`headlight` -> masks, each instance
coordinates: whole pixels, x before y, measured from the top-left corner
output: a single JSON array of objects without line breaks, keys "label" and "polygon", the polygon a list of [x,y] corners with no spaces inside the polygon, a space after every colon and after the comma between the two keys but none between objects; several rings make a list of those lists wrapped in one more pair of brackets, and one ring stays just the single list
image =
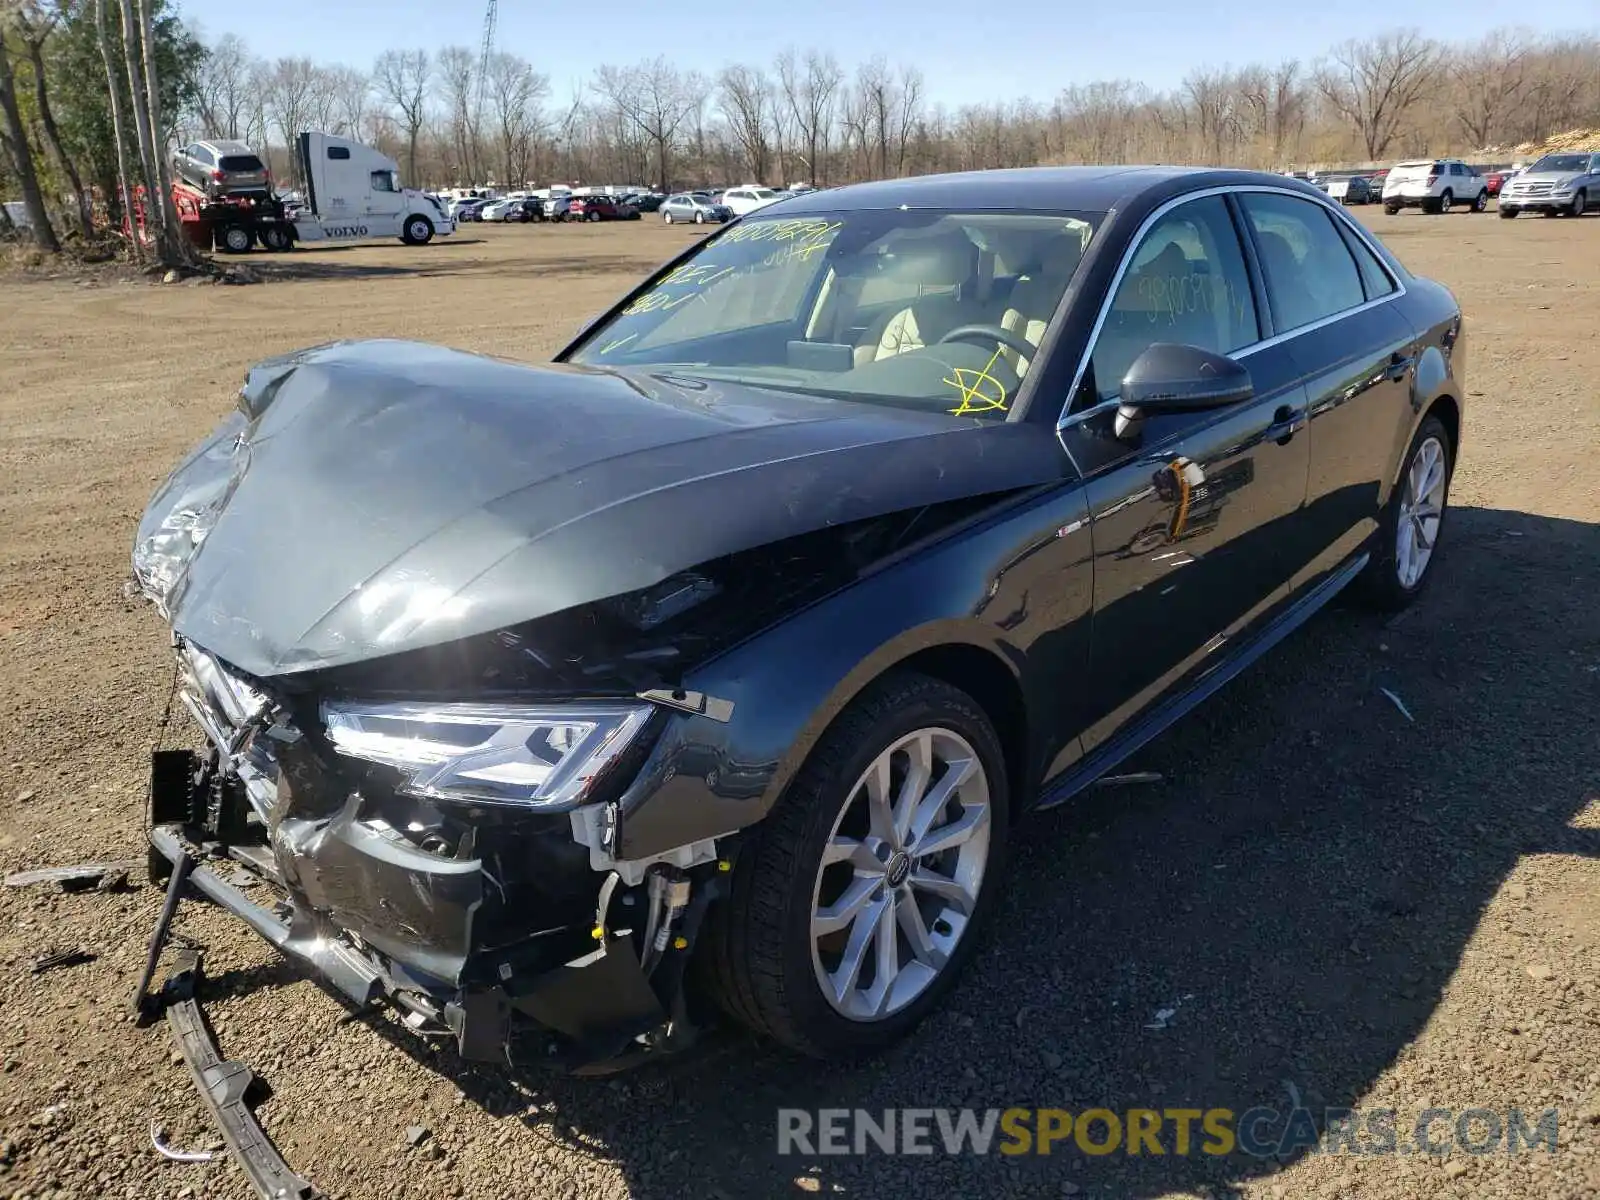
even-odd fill
[{"label": "headlight", "polygon": [[549,809],[572,808],[583,801],[596,777],[639,735],[653,710],[647,705],[592,704],[544,708],[465,704],[323,704],[322,714],[328,737],[340,754],[396,768],[404,775],[403,791],[439,799]]}]

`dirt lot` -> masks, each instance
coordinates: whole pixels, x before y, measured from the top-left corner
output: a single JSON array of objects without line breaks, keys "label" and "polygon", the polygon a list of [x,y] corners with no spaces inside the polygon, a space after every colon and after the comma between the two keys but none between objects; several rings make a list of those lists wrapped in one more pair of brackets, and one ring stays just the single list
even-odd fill
[{"label": "dirt lot", "polygon": [[[271,1080],[266,1124],[290,1161],[337,1197],[566,1197],[965,1196],[1592,1197],[1600,1192],[1600,494],[1593,460],[1600,438],[1600,220],[1388,217],[1363,213],[1412,267],[1451,284],[1469,316],[1471,401],[1448,546],[1428,601],[1391,626],[1346,609],[1329,612],[1139,758],[1165,785],[1111,790],[1030,827],[994,938],[943,1014],[878,1065],[846,1072],[796,1062],[730,1034],[697,1059],[612,1082],[577,1082],[468,1066],[381,1016],[357,1018],[219,913],[189,905],[179,927],[206,944],[211,1014],[225,1050]],[[135,520],[160,476],[226,410],[248,364],[264,355],[343,336],[410,336],[513,356],[542,356],[692,234],[648,221],[622,227],[477,227],[423,250],[383,245],[294,255],[316,278],[248,287],[0,281],[0,869],[129,856],[139,846],[143,769],[171,676],[160,621],[123,592]],[[247,1190],[227,1161],[183,1166],[157,1158],[146,1138],[153,1117],[186,1146],[212,1137],[162,1028],[136,1030],[122,1011],[160,901],[155,891],[76,895],[7,890],[0,897],[0,1197],[243,1197]],[[1074,1149],[1031,1160],[777,1157],[777,1106],[1286,1107],[1292,1090],[1308,1104],[1392,1106],[1403,1130],[1427,1107],[1561,1110],[1559,1152],[1446,1156],[1086,1157]],[[79,946],[98,959],[35,978],[29,964],[44,950]],[[415,1124],[432,1132],[412,1149],[403,1134]]]}]

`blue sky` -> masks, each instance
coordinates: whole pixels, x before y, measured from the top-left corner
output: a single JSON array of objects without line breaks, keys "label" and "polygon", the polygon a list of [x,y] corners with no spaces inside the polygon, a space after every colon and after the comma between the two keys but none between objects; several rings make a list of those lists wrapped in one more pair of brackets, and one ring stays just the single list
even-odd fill
[{"label": "blue sky", "polygon": [[[1111,0],[1107,3],[1030,4],[1014,17],[993,0],[728,0],[705,5],[706,16],[688,15],[688,5],[670,0],[582,3],[545,0],[500,0],[497,45],[526,56],[552,79],[553,101],[563,101],[603,63],[623,64],[664,53],[679,66],[713,72],[730,60],[767,63],[786,46],[832,50],[847,68],[878,53],[922,69],[930,101],[952,105],[1020,96],[1048,99],[1069,83],[1116,77],[1135,78],[1161,88],[1173,87],[1193,66],[1315,57],[1340,40],[1409,25],[1452,40],[1470,39],[1496,27],[1519,22],[1516,7],[1489,0],[1387,0],[1373,5],[1292,0],[1241,0],[1213,7],[1198,0]],[[296,55],[366,66],[384,49],[481,44],[483,0],[321,0],[309,9],[241,4],[238,0],[175,0],[181,11],[210,37],[236,32],[262,57]],[[1546,0],[1520,19],[1544,31],[1600,29],[1598,0]]]}]

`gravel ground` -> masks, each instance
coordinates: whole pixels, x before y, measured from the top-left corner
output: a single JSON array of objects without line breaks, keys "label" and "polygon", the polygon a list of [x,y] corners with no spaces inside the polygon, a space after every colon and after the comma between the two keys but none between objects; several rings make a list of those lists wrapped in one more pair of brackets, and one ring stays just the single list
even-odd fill
[{"label": "gravel ground", "polygon": [[[1348,608],[1330,610],[1131,765],[1163,773],[1163,784],[1106,789],[1025,828],[996,932],[946,1010],[879,1063],[847,1071],[800,1063],[729,1032],[692,1059],[599,1083],[468,1066],[381,1016],[357,1018],[220,912],[189,904],[178,927],[207,946],[207,1008],[224,1050],[271,1081],[262,1119],[290,1162],[337,1198],[894,1196],[1592,1197],[1600,1193],[1600,500],[1591,458],[1600,441],[1599,222],[1364,215],[1408,262],[1455,287],[1469,317],[1471,400],[1447,546],[1427,601],[1389,625]],[[122,592],[135,521],[157,479],[228,407],[245,368],[261,356],[336,337],[394,335],[529,358],[544,354],[691,234],[649,222],[605,228],[478,228],[426,249],[380,246],[296,253],[293,280],[253,287],[4,279],[0,347],[0,870],[137,854],[145,757],[171,680],[159,619]],[[123,1012],[160,899],[152,890],[80,894],[0,890],[0,1197],[238,1197],[248,1190],[231,1164],[175,1165],[148,1147],[152,1118],[185,1147],[214,1139],[163,1028],[137,1029]],[[1249,1157],[1086,1155],[1062,1147],[1046,1159],[777,1156],[775,1109],[788,1107],[1286,1107],[1292,1092],[1309,1105],[1394,1107],[1403,1133],[1426,1107],[1561,1110],[1557,1153]],[[36,977],[29,966],[44,951],[79,947],[98,957]]]}]

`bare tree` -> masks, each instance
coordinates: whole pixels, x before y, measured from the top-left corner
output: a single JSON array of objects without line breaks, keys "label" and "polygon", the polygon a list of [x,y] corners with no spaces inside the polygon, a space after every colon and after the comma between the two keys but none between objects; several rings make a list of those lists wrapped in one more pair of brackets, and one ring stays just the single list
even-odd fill
[{"label": "bare tree", "polygon": [[334,69],[332,82],[336,131],[352,138],[359,138],[364,135],[366,118],[370,104],[371,83],[367,75],[360,70],[346,66],[339,66]]},{"label": "bare tree", "polygon": [[296,185],[303,185],[302,168],[295,151],[298,134],[310,127],[318,69],[309,58],[283,57],[271,65],[264,94],[265,115],[289,152],[289,177]]},{"label": "bare tree", "polygon": [[1521,98],[1527,84],[1529,44],[1522,34],[1506,30],[1496,30],[1487,35],[1477,44],[1454,56],[1450,65],[1455,84],[1455,116],[1463,131],[1475,147],[1488,147],[1512,109]]},{"label": "bare tree", "polygon": [[407,148],[407,183],[414,187],[418,184],[417,151],[419,135],[426,119],[426,101],[431,75],[431,62],[426,50],[388,51],[378,57],[373,74],[375,87],[380,96],[398,110]]},{"label": "bare tree", "polygon": [[243,125],[249,97],[253,60],[244,41],[234,34],[226,34],[209,48],[201,65],[198,80],[198,107],[205,134],[233,139],[244,137]]},{"label": "bare tree", "polygon": [[601,67],[596,77],[594,88],[647,141],[654,159],[655,185],[663,189],[670,187],[673,141],[686,120],[701,109],[700,101],[703,97],[694,94],[689,81],[662,56],[627,68]]},{"label": "bare tree", "polygon": [[105,11],[106,0],[93,0],[97,39],[107,82],[109,106],[116,160],[121,209],[130,231],[130,243],[136,256],[141,255],[143,248],[138,235],[126,150],[126,125],[122,112],[118,75],[111,52],[108,24]]},{"label": "bare tree", "polygon": [[770,82],[759,68],[736,64],[723,69],[718,78],[718,107],[740,149],[753,182],[768,183],[772,157],[772,90]]},{"label": "bare tree", "polygon": [[44,43],[58,21],[58,14],[45,12],[36,0],[27,0],[15,9],[15,18],[29,61],[33,82],[35,113],[43,140],[72,192],[81,231],[86,238],[93,235],[93,217],[91,199],[72,157],[66,150],[49,97],[48,76],[43,54]]},{"label": "bare tree", "polygon": [[1349,40],[1336,47],[1316,72],[1317,89],[1338,113],[1356,127],[1369,160],[1379,158],[1395,140],[1409,114],[1436,80],[1441,58],[1440,46],[1415,30],[1399,30],[1364,40]]},{"label": "bare tree", "polygon": [[338,134],[342,131],[336,127],[340,124],[339,86],[338,69],[314,64],[306,97],[306,112],[307,128]]},{"label": "bare tree", "polygon": [[445,110],[445,119],[456,160],[456,170],[468,183],[485,178],[479,143],[479,133],[482,114],[478,111],[479,81],[479,56],[462,46],[450,46],[440,51],[437,56],[437,74]]},{"label": "bare tree", "polygon": [[806,167],[810,183],[824,184],[827,180],[825,160],[830,149],[840,87],[845,75],[832,55],[810,51],[802,65],[791,48],[778,59],[779,80],[789,112],[794,122],[799,154]]},{"label": "bare tree", "polygon": [[[132,99],[137,125],[142,124],[141,140],[149,143],[154,172],[156,192],[148,206],[160,214],[157,224],[157,245],[161,261],[170,267],[197,267],[203,259],[179,221],[172,193],[171,167],[166,151],[167,128],[164,124],[161,91],[150,0],[137,0],[136,15],[139,79],[134,82],[131,70]],[[135,0],[122,0],[126,39],[129,8]],[[130,66],[135,62],[131,47],[136,42],[129,37],[127,47]]]},{"label": "bare tree", "polygon": [[508,187],[528,182],[534,140],[543,125],[541,107],[549,92],[549,79],[534,70],[526,60],[516,55],[501,53],[492,56],[487,67],[488,102],[498,141],[504,178]]},{"label": "bare tree", "polygon": [[60,251],[60,245],[48,216],[33,159],[31,148],[18,104],[4,21],[0,21],[0,141],[20,186],[33,240],[41,249],[54,253]]}]

